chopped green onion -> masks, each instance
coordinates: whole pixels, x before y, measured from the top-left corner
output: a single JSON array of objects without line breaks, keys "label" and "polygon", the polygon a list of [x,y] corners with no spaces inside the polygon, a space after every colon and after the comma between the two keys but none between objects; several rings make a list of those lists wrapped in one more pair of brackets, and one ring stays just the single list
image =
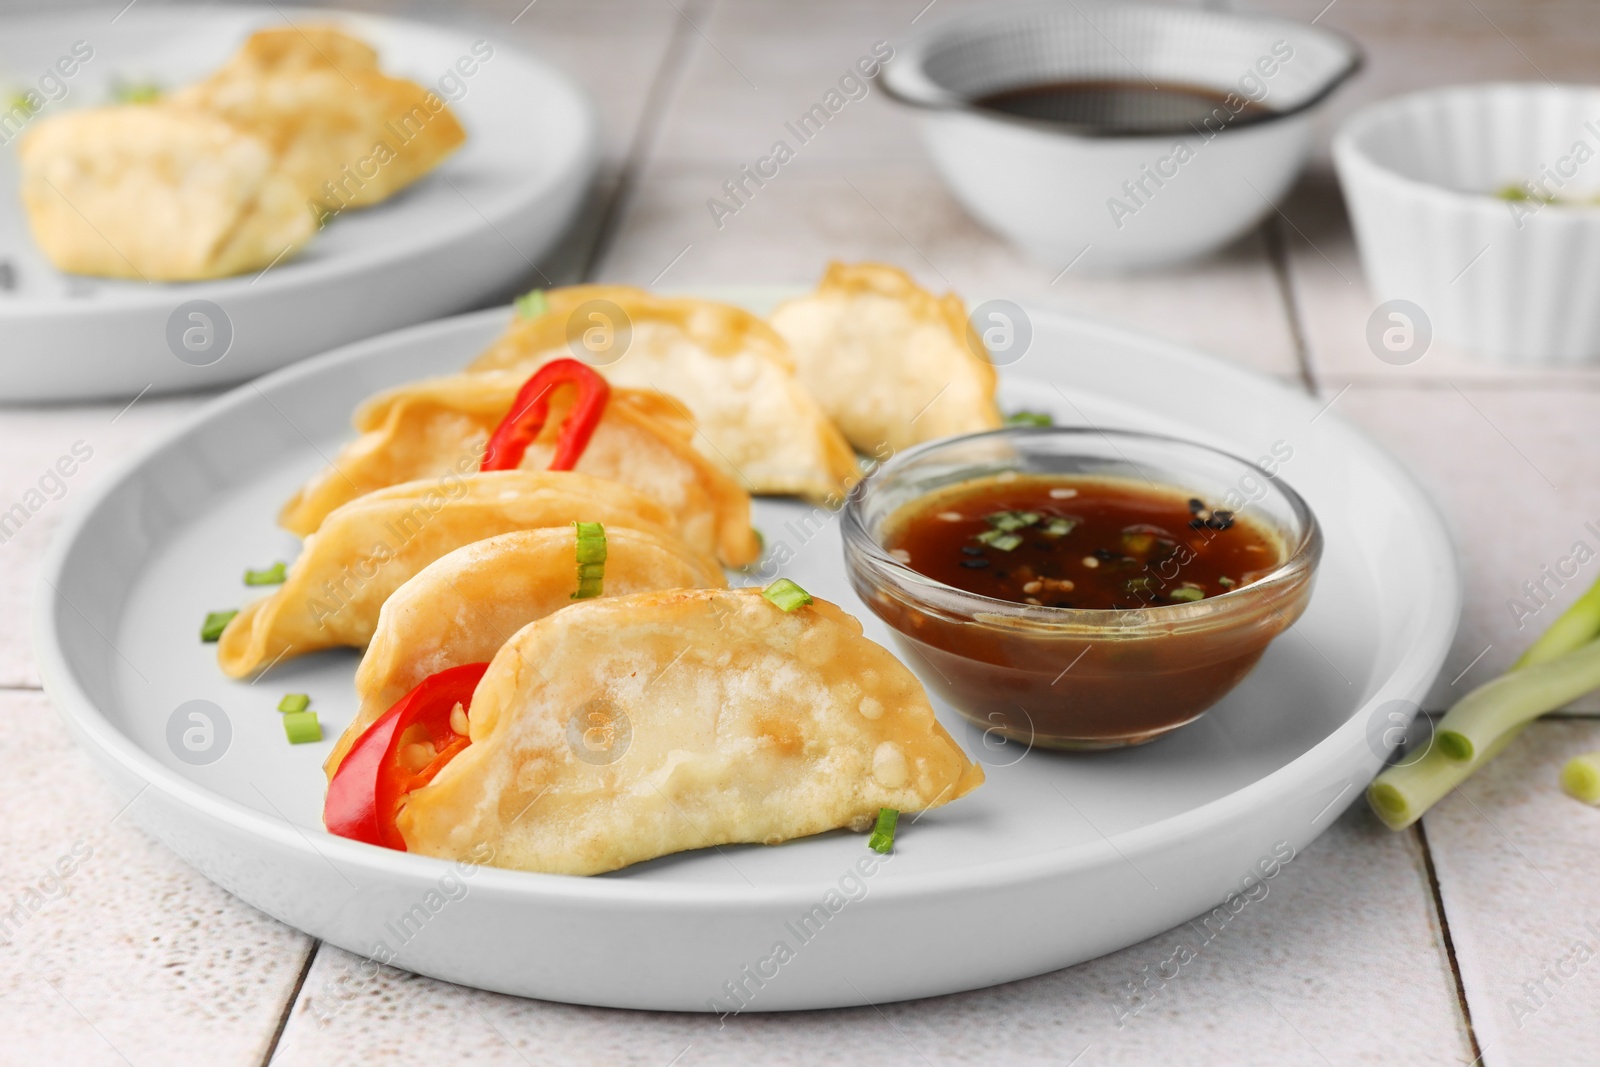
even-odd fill
[{"label": "chopped green onion", "polygon": [[514,307],[517,317],[521,319],[531,319],[540,317],[549,311],[549,303],[545,291],[541,289],[535,289],[514,299]]},{"label": "chopped green onion", "polygon": [[297,711],[283,715],[283,724],[289,743],[297,744],[322,741],[322,731],[315,712]]},{"label": "chopped green onion", "polygon": [[251,586],[276,585],[286,582],[286,563],[282,561],[277,561],[270,567],[258,570],[254,569],[246,569],[244,573],[244,584]]},{"label": "chopped green onion", "polygon": [[1155,535],[1148,532],[1124,532],[1121,537],[1122,547],[1125,553],[1146,554],[1155,546]]},{"label": "chopped green onion", "polygon": [[201,641],[208,643],[216,642],[219,638],[230,621],[239,613],[236,609],[227,611],[209,612],[206,616],[200,632]]},{"label": "chopped green onion", "polygon": [[311,701],[308,694],[290,693],[283,697],[277,707],[278,711],[286,713],[298,713],[306,711]]},{"label": "chopped green onion", "polygon": [[1010,532],[1037,524],[1041,518],[1041,514],[1034,512],[1012,511],[993,513],[985,518],[992,527],[1005,532]]},{"label": "chopped green onion", "polygon": [[1600,804],[1600,752],[1591,752],[1573,758],[1564,766],[1560,776],[1561,785],[1568,794],[1587,804],[1593,805]]},{"label": "chopped green onion", "polygon": [[1064,517],[1052,517],[1042,532],[1049,536],[1056,537],[1065,536],[1073,532],[1078,524],[1077,520]]},{"label": "chopped green onion", "polygon": [[762,596],[786,612],[793,612],[799,608],[813,603],[813,599],[801,586],[786,578],[779,578],[762,590]]},{"label": "chopped green onion", "polygon": [[881,854],[886,854],[892,851],[899,811],[891,808],[881,808],[878,814],[877,820],[868,842],[869,847]]},{"label": "chopped green onion", "polygon": [[1053,417],[1046,413],[1036,412],[1023,410],[1015,412],[1006,417],[1005,422],[1007,426],[1019,426],[1048,427],[1054,425]]},{"label": "chopped green onion", "polygon": [[1231,589],[1237,584],[1234,580],[1226,576],[1220,576],[1217,583],[1224,589]]},{"label": "chopped green onion", "polygon": [[16,92],[9,97],[7,103],[7,111],[21,111],[26,115],[32,115],[35,109],[28,101],[28,92]]},{"label": "chopped green onion", "polygon": [[607,547],[605,532],[602,523],[575,522],[576,536],[576,552],[578,587],[570,599],[586,599],[602,596]]},{"label": "chopped green onion", "polygon": [[1168,592],[1169,599],[1185,602],[1191,602],[1203,599],[1205,595],[1202,589],[1192,586],[1183,586]]},{"label": "chopped green onion", "polygon": [[112,96],[116,102],[126,104],[144,104],[153,103],[161,97],[162,93],[160,86],[153,82],[125,82],[118,79],[112,83]]},{"label": "chopped green onion", "polygon": [[975,535],[975,539],[982,543],[1003,551],[1012,551],[1023,543],[1023,538],[1018,534],[998,529],[991,529]]}]

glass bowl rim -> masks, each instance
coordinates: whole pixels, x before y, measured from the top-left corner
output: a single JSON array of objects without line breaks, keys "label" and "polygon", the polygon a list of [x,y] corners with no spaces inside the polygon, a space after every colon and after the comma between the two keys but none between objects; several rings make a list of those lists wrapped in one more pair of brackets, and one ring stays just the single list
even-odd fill
[{"label": "glass bowl rim", "polygon": [[[1103,429],[1092,426],[1004,426],[996,429],[940,438],[905,449],[884,462],[849,490],[842,510],[841,527],[847,570],[853,570],[852,559],[858,553],[869,565],[900,579],[896,584],[918,586],[972,608],[973,615],[1004,616],[1039,624],[1094,626],[1097,621],[1115,627],[1139,613],[1153,613],[1152,621],[1182,621],[1252,603],[1265,593],[1316,569],[1323,547],[1321,524],[1302,496],[1281,476],[1265,474],[1257,464],[1217,447],[1173,435],[1123,429]],[[1286,547],[1284,559],[1270,573],[1238,588],[1193,602],[1110,609],[1072,608],[1023,604],[974,593],[932,578],[893,557],[867,529],[861,513],[867,495],[910,463],[942,449],[988,439],[1063,437],[1082,440],[1093,435],[1114,444],[1113,438],[1130,439],[1165,447],[1209,453],[1265,478],[1284,496],[1298,528],[1298,539]]]}]

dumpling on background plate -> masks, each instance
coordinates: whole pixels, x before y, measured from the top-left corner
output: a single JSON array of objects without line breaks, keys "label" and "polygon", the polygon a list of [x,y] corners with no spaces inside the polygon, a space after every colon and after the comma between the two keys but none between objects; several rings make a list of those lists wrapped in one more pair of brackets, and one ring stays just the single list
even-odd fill
[{"label": "dumpling on background plate", "polygon": [[40,121],[24,135],[19,147],[21,196],[35,241],[57,269],[77,274],[154,281],[193,281],[263,269],[306,243],[317,227],[301,189],[263,141],[213,116],[146,104],[70,111]]},{"label": "dumpling on background plate", "polygon": [[740,842],[773,844],[838,828],[867,829],[883,807],[917,812],[959,799],[983,782],[983,774],[937,721],[921,684],[891,653],[863,637],[857,620],[820,599],[787,611],[753,589],[664,591],[582,601],[528,625],[499,650],[471,694],[467,743],[432,778],[387,813],[408,852],[478,861],[486,844],[496,866],[566,874],[597,874],[679,851]]},{"label": "dumpling on background plate", "polygon": [[[356,716],[324,764],[330,777],[353,742],[367,727],[424,679],[450,667],[491,660],[503,643],[529,623],[570,605],[581,591],[577,564],[580,532],[569,526],[517,531],[474,542],[438,558],[395,591],[382,605],[375,632],[354,678],[359,704]],[[603,557],[593,596],[620,596],[659,589],[726,587],[725,575],[680,541],[655,532],[607,524],[599,534]]]},{"label": "dumpling on background plate", "polygon": [[1003,422],[995,400],[997,377],[981,339],[972,331],[963,302],[953,294],[938,297],[917,285],[903,270],[876,263],[845,264],[831,263],[814,293],[782,303],[769,318],[775,330],[789,343],[798,377],[857,450],[880,457],[937,438],[996,428]]},{"label": "dumpling on background plate", "polygon": [[278,158],[280,168],[298,184],[305,198],[332,209],[359,208],[380,202],[428,173],[466,140],[465,131],[444,101],[424,86],[382,73],[374,48],[331,26],[290,27],[256,31],[227,63],[205,79],[170,94],[162,106],[214,115],[260,138]]},{"label": "dumpling on background plate", "polygon": [[[516,369],[524,374],[550,360],[576,355],[616,385],[661,392],[681,402],[697,426],[696,446],[755,494],[795,494],[819,500],[842,493],[860,476],[852,449],[795,376],[787,345],[764,321],[742,309],[701,299],[661,297],[632,287],[588,286],[561,287],[539,295],[537,314],[519,317],[468,367],[471,372]],[[613,322],[619,310],[625,321]]]},{"label": "dumpling on background plate", "polygon": [[570,472],[535,472],[512,470],[446,476],[380,489],[332,511],[289,569],[286,581],[271,595],[251,603],[230,620],[218,640],[217,659],[223,672],[234,679],[249,676],[289,657],[327,648],[366,646],[375,631],[381,607],[390,595],[428,564],[463,545],[516,530],[594,522],[635,528],[673,538],[672,517],[659,503],[622,484]]},{"label": "dumpling on background plate", "polygon": [[[440,377],[406,384],[373,397],[358,408],[352,422],[361,435],[341,449],[326,470],[318,474],[284,506],[279,523],[301,537],[313,533],[331,510],[378,488],[442,475],[483,454],[485,443],[510,410],[527,376],[519,372]],[[692,447],[693,425],[668,398],[647,390],[614,389],[574,468],[579,473],[622,482],[657,500],[670,512],[681,535],[699,551],[716,554],[727,566],[745,566],[759,557],[759,542],[750,525],[750,497],[730,476]],[[573,389],[553,391],[547,420],[522,457],[521,469],[544,469],[550,464],[559,430],[575,404]]]}]

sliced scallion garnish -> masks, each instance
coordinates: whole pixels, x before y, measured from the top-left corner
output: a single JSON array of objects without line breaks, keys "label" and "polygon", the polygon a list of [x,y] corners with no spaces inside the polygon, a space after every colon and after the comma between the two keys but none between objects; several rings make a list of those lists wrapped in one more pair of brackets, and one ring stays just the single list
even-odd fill
[{"label": "sliced scallion garnish", "polygon": [[1170,599],[1182,602],[1191,602],[1200,600],[1204,598],[1204,592],[1200,588],[1192,586],[1182,586],[1167,593]]},{"label": "sliced scallion garnish", "polygon": [[1004,532],[1010,532],[1037,524],[1042,517],[1038,512],[1014,511],[999,512],[986,516],[986,521],[993,527]]},{"label": "sliced scallion garnish", "polygon": [[283,696],[278,705],[277,710],[284,713],[299,713],[307,710],[311,701],[308,694],[298,693],[290,693]]},{"label": "sliced scallion garnish", "polygon": [[1041,531],[1048,536],[1057,537],[1065,536],[1073,532],[1077,525],[1077,520],[1064,517],[1052,517]]},{"label": "sliced scallion garnish", "polygon": [[200,637],[203,642],[209,643],[217,641],[230,621],[239,613],[236,609],[226,611],[210,612],[206,615],[200,632]]},{"label": "sliced scallion garnish", "polygon": [[881,854],[886,854],[892,851],[899,812],[896,808],[881,808],[868,843],[869,847]]},{"label": "sliced scallion garnish", "polygon": [[991,529],[975,535],[975,539],[982,543],[1003,551],[1012,551],[1023,543],[1022,537],[1018,534],[998,529]]},{"label": "sliced scallion garnish", "polygon": [[576,552],[578,587],[571,599],[586,599],[602,596],[607,547],[605,532],[602,523],[575,522],[576,536]]},{"label": "sliced scallion garnish", "polygon": [[801,586],[786,578],[779,578],[763,589],[762,596],[786,612],[793,612],[799,608],[813,603],[813,598]]},{"label": "sliced scallion garnish", "polygon": [[532,319],[544,315],[549,309],[549,303],[545,291],[541,289],[535,289],[514,299],[514,309],[519,319]]},{"label": "sliced scallion garnish", "polygon": [[261,569],[246,569],[244,573],[244,584],[251,586],[276,585],[286,582],[286,563],[282,561],[277,561],[267,568]]},{"label": "sliced scallion garnish", "polygon": [[316,713],[308,711],[297,711],[283,715],[283,723],[288,742],[294,744],[316,742],[322,740],[322,732]]},{"label": "sliced scallion garnish", "polygon": [[1054,425],[1052,416],[1045,413],[1022,410],[1013,413],[1006,417],[1005,421],[1006,425],[1015,426],[1048,427]]}]

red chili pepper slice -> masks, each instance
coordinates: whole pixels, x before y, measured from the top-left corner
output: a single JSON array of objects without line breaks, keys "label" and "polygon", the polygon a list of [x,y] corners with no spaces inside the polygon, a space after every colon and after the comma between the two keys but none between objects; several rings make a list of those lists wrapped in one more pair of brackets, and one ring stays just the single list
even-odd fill
[{"label": "red chili pepper slice", "polygon": [[[325,802],[324,824],[333,834],[406,852],[406,846],[395,821],[401,801],[410,792],[428,783],[446,764],[470,744],[468,736],[455,733],[449,721],[457,703],[467,707],[488,663],[473,663],[447,669],[428,677],[370,725],[352,746],[332,777]],[[433,745],[435,756],[421,769],[408,769],[400,763],[406,745],[423,742]]]},{"label": "red chili pepper slice", "polygon": [[509,412],[490,437],[479,470],[488,471],[517,469],[527,449],[547,422],[551,395],[562,385],[574,385],[579,396],[559,428],[553,457],[547,469],[554,471],[571,470],[582,456],[609,399],[610,388],[606,380],[585,364],[575,359],[565,358],[551,361],[538,369],[521,387]]}]

